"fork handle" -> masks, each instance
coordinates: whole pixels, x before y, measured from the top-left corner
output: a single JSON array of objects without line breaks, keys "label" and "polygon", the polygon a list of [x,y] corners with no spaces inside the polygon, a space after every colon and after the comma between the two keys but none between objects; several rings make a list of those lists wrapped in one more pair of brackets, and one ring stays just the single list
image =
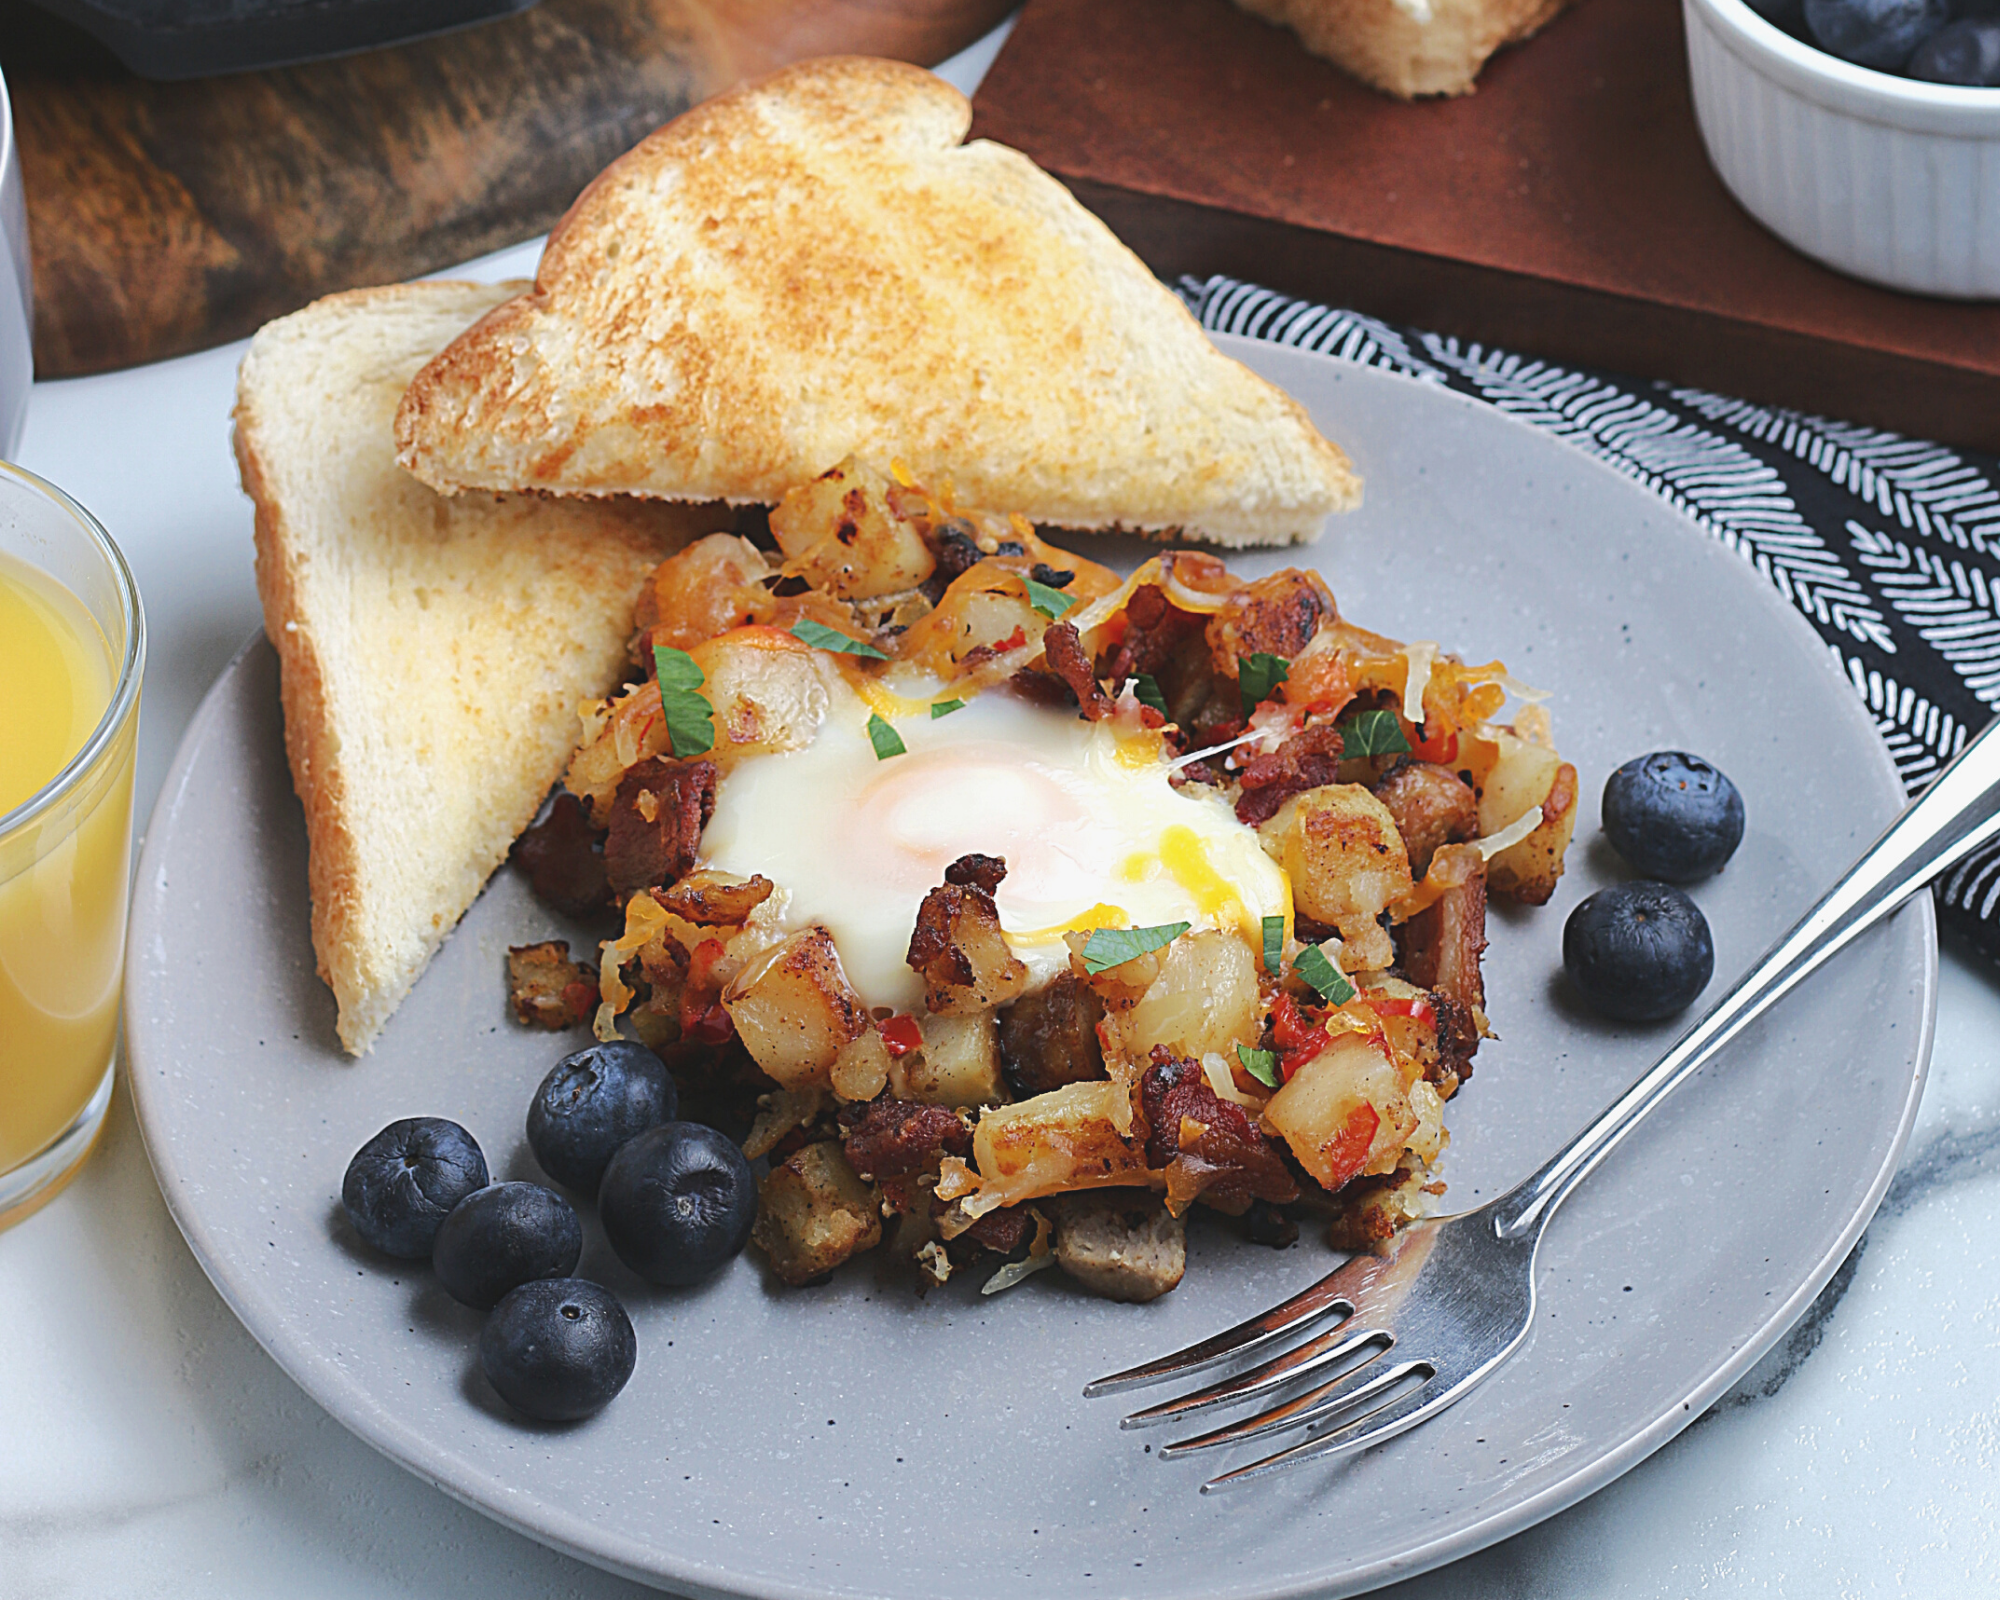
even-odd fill
[{"label": "fork handle", "polygon": [[1848,873],[1651,1069],[1561,1151],[1497,1204],[1495,1226],[1502,1237],[1519,1238],[1537,1230],[1566,1197],[1667,1095],[1794,986],[1921,887],[2000,834],[2000,720],[1976,736],[1862,856]]}]

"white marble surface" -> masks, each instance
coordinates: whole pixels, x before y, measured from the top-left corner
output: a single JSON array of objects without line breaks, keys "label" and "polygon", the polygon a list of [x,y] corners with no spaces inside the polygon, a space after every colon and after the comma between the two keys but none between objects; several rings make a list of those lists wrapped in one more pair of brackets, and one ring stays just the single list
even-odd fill
[{"label": "white marble surface", "polygon": [[[334,1423],[263,1355],[209,1286],[164,1210],[122,1091],[101,1152],[68,1192],[0,1242],[0,1600],[61,1596],[600,1597],[644,1592],[501,1529],[380,1458]],[[1596,1497],[1505,1543],[1389,1592],[1413,1600],[1753,1595],[2000,1594],[2000,981],[1979,956],[1947,947],[1932,1080],[1903,1170],[1861,1245],[1802,1324],[1732,1393],[1674,1442]],[[96,510],[128,552],[146,598],[152,641],[138,779],[143,817],[202,692],[259,621],[251,574],[249,508],[238,492],[224,424],[240,345],[132,372],[37,387],[20,456]],[[948,65],[969,87],[997,47],[997,36]],[[478,264],[482,277],[524,272],[534,260],[530,249]]]}]

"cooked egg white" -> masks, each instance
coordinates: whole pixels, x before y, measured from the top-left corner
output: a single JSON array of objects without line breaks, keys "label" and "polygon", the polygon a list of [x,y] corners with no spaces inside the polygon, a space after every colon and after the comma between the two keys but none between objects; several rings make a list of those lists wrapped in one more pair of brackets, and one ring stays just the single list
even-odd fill
[{"label": "cooked egg white", "polygon": [[1066,930],[1173,923],[1236,930],[1257,944],[1265,915],[1290,916],[1285,876],[1222,799],[1198,788],[1176,791],[1153,738],[1121,740],[1110,727],[992,691],[934,720],[927,704],[870,694],[906,746],[906,754],[879,759],[867,733],[870,705],[842,684],[809,747],[743,760],[720,780],[714,814],[702,837],[702,864],[735,875],[761,873],[780,886],[787,928],[823,924],[832,933],[850,982],[869,1005],[911,1011],[921,1002],[922,982],[905,961],[918,905],[956,858],[972,852],[1004,857],[1009,871],[996,897],[1006,937],[1038,988],[1067,966]]}]

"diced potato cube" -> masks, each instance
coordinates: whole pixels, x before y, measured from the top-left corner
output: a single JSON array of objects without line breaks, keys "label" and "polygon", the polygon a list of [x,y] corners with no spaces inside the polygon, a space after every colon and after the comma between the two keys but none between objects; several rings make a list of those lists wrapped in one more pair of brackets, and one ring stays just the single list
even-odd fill
[{"label": "diced potato cube", "polygon": [[998,1105],[1006,1100],[996,1014],[990,1011],[964,1015],[922,1017],[923,1048],[889,1062],[889,1084],[896,1097],[953,1108]]},{"label": "diced potato cube", "polygon": [[[1153,1045],[1164,1044],[1177,1055],[1196,1059],[1213,1052],[1233,1061],[1235,1044],[1254,1044],[1262,1028],[1255,960],[1243,939],[1227,931],[1205,930],[1181,936],[1159,953],[1157,975],[1129,1007],[1109,998],[1103,1031],[1107,1043],[1127,1061],[1146,1061]],[[1097,976],[1110,977],[1121,968]]]},{"label": "diced potato cube", "polygon": [[972,672],[996,656],[1021,648],[1038,646],[1050,622],[1032,607],[1020,576],[996,562],[983,561],[953,581],[934,610],[910,629],[905,641],[904,656],[945,679],[955,679]]},{"label": "diced potato cube", "polygon": [[1578,775],[1574,765],[1563,763],[1557,767],[1549,789],[1541,800],[1543,820],[1529,836],[1496,853],[1488,865],[1488,887],[1493,893],[1521,903],[1542,905],[1551,897],[1563,871],[1566,852],[1577,821]]},{"label": "diced potato cube", "polygon": [[1151,1183],[1143,1147],[1121,1136],[1113,1117],[1128,1091],[1108,1081],[1075,1083],[1022,1102],[990,1109],[981,1116],[974,1137],[974,1158],[981,1180],[981,1200],[1007,1205],[1068,1189]]},{"label": "diced potato cube", "polygon": [[1259,830],[1267,850],[1281,863],[1290,879],[1297,909],[1311,919],[1338,927],[1346,947],[1342,963],[1351,971],[1381,970],[1393,963],[1393,945],[1376,918],[1413,887],[1408,855],[1390,812],[1370,791],[1357,784],[1333,784],[1295,795]]},{"label": "diced potato cube", "polygon": [[1336,1190],[1356,1176],[1391,1171],[1418,1123],[1399,1070],[1366,1035],[1337,1035],[1325,1051],[1301,1067],[1264,1108],[1265,1128],[1283,1138],[1300,1164],[1328,1191]]},{"label": "diced potato cube", "polygon": [[871,1028],[847,1043],[836,1058],[830,1073],[834,1093],[843,1100],[857,1103],[873,1100],[888,1083],[892,1060],[880,1033]]},{"label": "diced potato cube", "polygon": [[642,600],[635,620],[640,627],[650,627],[653,644],[686,649],[738,626],[769,620],[776,605],[763,581],[773,570],[763,554],[746,539],[720,532],[696,541],[655,568],[650,594]]},{"label": "diced potato cube", "polygon": [[750,1130],[743,1142],[744,1155],[751,1160],[767,1155],[795,1131],[812,1125],[828,1107],[825,1091],[816,1089],[797,1090],[779,1089],[758,1097],[758,1108]]},{"label": "diced potato cube", "polygon": [[866,1009],[847,981],[830,933],[817,925],[792,936],[750,962],[723,991],[722,1003],[749,1053],[766,1074],[787,1089],[831,1088],[833,1066],[845,1046],[869,1028]]},{"label": "diced potato cube", "polygon": [[909,948],[908,963],[925,978],[925,1008],[935,1015],[963,1015],[987,1011],[1017,999],[1026,987],[1027,969],[1008,946],[990,893],[975,887],[948,883],[929,892],[921,904]]},{"label": "diced potato cube", "polygon": [[1497,751],[1493,764],[1478,786],[1478,833],[1483,838],[1502,831],[1547,797],[1563,761],[1554,749],[1518,737],[1507,729],[1495,729],[1491,732]]},{"label": "diced potato cube", "polygon": [[789,491],[769,519],[791,573],[842,599],[866,599],[913,589],[932,575],[936,561],[916,526],[893,515],[887,494],[888,482],[851,458],[812,482]]},{"label": "diced potato cube", "polygon": [[775,1272],[788,1284],[799,1285],[824,1276],[858,1253],[874,1248],[883,1237],[879,1195],[853,1172],[835,1140],[805,1145],[768,1174],[760,1188],[758,1214],[750,1237],[767,1255]]},{"label": "diced potato cube", "polygon": [[705,675],[702,690],[713,710],[715,746],[711,756],[724,771],[743,757],[803,748],[813,742],[831,700],[826,675],[830,670],[815,651],[779,628],[758,626],[735,629],[694,648],[690,653]]}]

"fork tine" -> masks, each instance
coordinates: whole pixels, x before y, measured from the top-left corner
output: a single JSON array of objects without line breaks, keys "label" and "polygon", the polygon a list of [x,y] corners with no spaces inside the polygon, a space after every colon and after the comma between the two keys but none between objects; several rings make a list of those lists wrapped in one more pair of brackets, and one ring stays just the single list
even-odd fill
[{"label": "fork tine", "polygon": [[1288,1300],[1236,1326],[1157,1360],[1093,1381],[1083,1388],[1086,1399],[1172,1379],[1234,1357],[1246,1357],[1330,1315],[1345,1319],[1353,1314],[1353,1305],[1332,1287],[1338,1270]]},{"label": "fork tine", "polygon": [[1321,1460],[1358,1452],[1414,1428],[1455,1402],[1471,1386],[1463,1383],[1433,1394],[1424,1386],[1398,1400],[1391,1400],[1345,1422],[1333,1429],[1203,1483],[1201,1492],[1205,1494],[1265,1477],[1311,1460]]},{"label": "fork tine", "polygon": [[1378,1347],[1339,1374],[1343,1378],[1393,1345],[1393,1335],[1376,1328],[1347,1334],[1337,1327],[1321,1334],[1236,1377],[1218,1382],[1182,1397],[1135,1412],[1122,1420],[1120,1428],[1135,1429],[1177,1419],[1214,1406],[1247,1402],[1328,1368],[1369,1345]]},{"label": "fork tine", "polygon": [[1410,1377],[1421,1372],[1427,1381],[1433,1369],[1422,1361],[1406,1361],[1371,1375],[1368,1366],[1350,1371],[1299,1396],[1242,1421],[1163,1446],[1158,1454],[1169,1459],[1199,1451],[1243,1442],[1275,1432],[1309,1426],[1357,1405],[1386,1396]]}]

